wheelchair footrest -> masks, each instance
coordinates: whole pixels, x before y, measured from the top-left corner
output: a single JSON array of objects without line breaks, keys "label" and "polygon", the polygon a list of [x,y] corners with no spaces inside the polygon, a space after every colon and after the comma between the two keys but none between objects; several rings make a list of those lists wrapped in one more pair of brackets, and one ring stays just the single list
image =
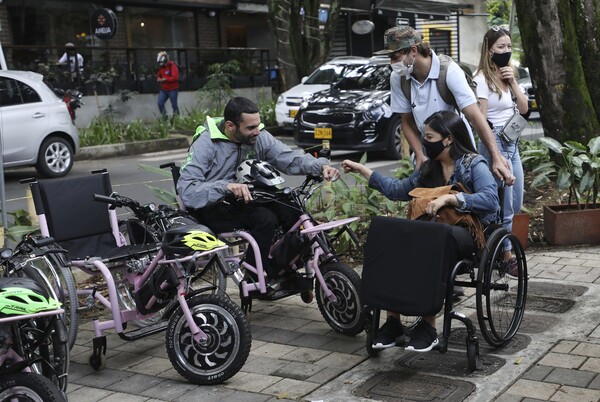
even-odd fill
[{"label": "wheelchair footrest", "polygon": [[164,331],[168,325],[168,320],[163,320],[152,325],[144,327],[131,331],[119,333],[119,337],[124,340],[131,341],[135,340],[157,333]]},{"label": "wheelchair footrest", "polygon": [[286,297],[300,293],[300,291],[298,290],[284,289],[281,290],[268,292],[264,294],[259,294],[255,297],[260,300],[271,301],[273,301],[278,300]]}]

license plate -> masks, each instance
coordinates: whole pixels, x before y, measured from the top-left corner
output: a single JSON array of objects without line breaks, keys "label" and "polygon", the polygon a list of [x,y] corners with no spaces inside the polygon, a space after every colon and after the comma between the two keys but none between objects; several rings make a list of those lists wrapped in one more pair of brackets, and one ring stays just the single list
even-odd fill
[{"label": "license plate", "polygon": [[314,133],[314,138],[317,139],[332,139],[332,129],[328,127],[316,127]]},{"label": "license plate", "polygon": [[531,107],[533,109],[537,109],[537,104],[536,100],[532,100]]},{"label": "license plate", "polygon": [[295,115],[296,117],[298,111],[294,109],[290,109],[289,112],[289,117],[294,118],[295,118]]}]

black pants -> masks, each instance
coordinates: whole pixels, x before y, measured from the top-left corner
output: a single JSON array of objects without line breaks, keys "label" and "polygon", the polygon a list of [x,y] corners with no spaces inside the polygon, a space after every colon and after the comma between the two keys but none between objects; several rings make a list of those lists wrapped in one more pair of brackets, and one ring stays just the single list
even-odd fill
[{"label": "black pants", "polygon": [[[276,269],[271,267],[268,260],[269,251],[276,230],[280,225],[286,231],[297,221],[301,213],[293,204],[282,204],[278,202],[270,202],[268,203],[252,203],[248,204],[240,203],[229,205],[221,204],[196,210],[196,214],[200,221],[216,233],[220,233],[243,229],[249,232],[258,244],[264,269],[271,278],[276,277]],[[249,247],[246,257],[248,264],[256,264],[253,249]]]}]

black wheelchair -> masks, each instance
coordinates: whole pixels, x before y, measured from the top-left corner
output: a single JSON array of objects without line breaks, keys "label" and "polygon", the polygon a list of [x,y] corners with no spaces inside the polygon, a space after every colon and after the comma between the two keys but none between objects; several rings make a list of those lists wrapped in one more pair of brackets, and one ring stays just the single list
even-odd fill
[{"label": "black wheelchair", "polygon": [[[366,323],[366,348],[369,356],[374,357],[382,350],[372,348],[373,339],[379,328],[381,310],[389,310],[414,320],[418,317],[438,314],[443,307],[443,332],[436,349],[443,353],[447,352],[452,320],[460,320],[467,329],[466,347],[469,371],[476,371],[479,352],[477,332],[470,318],[454,309],[453,302],[453,290],[455,285],[475,289],[477,320],[481,334],[488,344],[498,348],[507,344],[516,334],[521,324],[525,310],[528,280],[526,259],[522,246],[517,237],[498,224],[489,225],[485,231],[485,246],[478,250],[468,232],[463,228],[440,223],[387,217],[375,217],[370,224],[365,247],[361,289],[361,297],[365,305]],[[504,250],[510,243],[517,265],[517,272],[507,273],[508,265],[504,260]]]}]

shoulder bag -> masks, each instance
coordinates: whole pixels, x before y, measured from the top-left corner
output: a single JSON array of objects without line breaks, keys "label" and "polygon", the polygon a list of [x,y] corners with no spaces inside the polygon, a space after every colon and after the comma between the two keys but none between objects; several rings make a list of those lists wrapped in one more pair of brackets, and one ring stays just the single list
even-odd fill
[{"label": "shoulder bag", "polygon": [[527,124],[527,120],[519,113],[518,108],[516,104],[515,98],[513,96],[514,111],[513,115],[498,134],[503,140],[507,142],[512,143],[516,142],[520,137],[523,131]]}]

